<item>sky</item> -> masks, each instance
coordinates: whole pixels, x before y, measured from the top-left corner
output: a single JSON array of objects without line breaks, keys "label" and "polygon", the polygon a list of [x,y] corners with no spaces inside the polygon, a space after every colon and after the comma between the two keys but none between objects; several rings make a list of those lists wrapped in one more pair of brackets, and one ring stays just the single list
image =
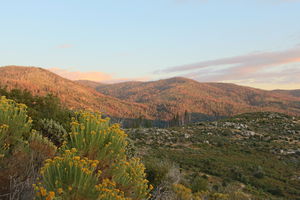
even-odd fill
[{"label": "sky", "polygon": [[148,81],[178,76],[191,78],[200,82],[228,82],[266,89],[300,89],[300,0],[106,0],[25,0],[0,0],[0,66],[12,65],[33,66],[45,68],[62,76],[73,80],[84,79],[108,83],[133,80]]}]

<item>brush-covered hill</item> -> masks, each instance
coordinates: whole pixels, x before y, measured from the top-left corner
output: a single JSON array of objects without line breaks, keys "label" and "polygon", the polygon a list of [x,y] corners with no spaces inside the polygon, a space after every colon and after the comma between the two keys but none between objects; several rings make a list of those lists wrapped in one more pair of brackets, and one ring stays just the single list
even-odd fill
[{"label": "brush-covered hill", "polygon": [[7,87],[7,89],[13,89],[15,88],[29,91],[34,95],[39,95],[43,96],[49,93],[56,95],[64,105],[71,109],[85,109],[102,112],[111,116],[118,117],[135,118],[142,114],[145,115],[146,106],[136,103],[128,102],[109,96],[100,93],[91,88],[70,80],[61,77],[45,69],[33,67],[11,66],[7,66],[5,67],[0,67],[0,87]]},{"label": "brush-covered hill", "polygon": [[300,89],[296,89],[298,90],[273,90],[273,92],[278,93],[285,94],[283,95],[288,95],[296,97],[299,97],[300,99]]},{"label": "brush-covered hill", "polygon": [[[229,195],[226,199],[251,200],[281,200],[286,199],[292,200],[300,199],[300,118],[278,113],[268,112],[258,112],[254,113],[246,113],[222,120],[211,122],[203,122],[180,127],[175,127],[166,129],[150,128],[128,129],[127,131],[134,144],[138,150],[138,153],[142,156],[149,174],[152,172],[160,172],[159,176],[149,179],[159,187],[165,187],[160,191],[167,191],[172,183],[181,183],[191,188],[193,192],[204,191],[208,191],[212,193],[220,193]],[[172,173],[172,166],[179,168],[176,173]],[[167,196],[169,192],[162,192]]]},{"label": "brush-covered hill", "polygon": [[76,82],[89,87],[90,87],[95,89],[99,86],[104,84],[99,82],[87,80],[76,80]]},{"label": "brush-covered hill", "polygon": [[258,111],[274,111],[296,115],[300,115],[300,97],[289,95],[282,93],[273,92],[226,83],[202,83],[189,79],[178,77],[174,78],[149,82],[128,82],[113,84],[99,84],[95,89],[101,93],[118,98],[119,99],[148,105],[150,113],[158,118],[169,120],[173,118],[176,114],[182,115],[186,112],[195,114],[203,114],[211,116],[230,116],[240,113]]}]

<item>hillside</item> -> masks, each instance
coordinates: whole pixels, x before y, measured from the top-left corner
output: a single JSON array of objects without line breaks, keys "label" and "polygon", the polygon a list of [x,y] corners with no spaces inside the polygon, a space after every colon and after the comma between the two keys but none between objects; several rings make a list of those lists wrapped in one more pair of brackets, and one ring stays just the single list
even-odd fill
[{"label": "hillside", "polygon": [[147,119],[166,120],[172,120],[177,117],[177,120],[184,120],[185,114],[188,114],[189,121],[196,121],[210,119],[214,119],[215,117],[230,116],[240,113],[258,111],[272,111],[296,115],[300,115],[300,98],[297,94],[297,90],[293,91],[267,91],[225,83],[200,83],[196,81],[180,77],[150,82],[129,82],[113,84],[106,84],[90,81],[72,81],[61,77],[42,68],[13,66],[0,67],[0,86],[10,89],[16,88],[28,90],[35,95],[44,95],[48,93],[52,93],[60,98],[63,104],[72,109],[87,109],[95,111],[100,111],[114,117],[123,118],[137,118],[142,117]]},{"label": "hillside", "polygon": [[[254,199],[261,200],[300,199],[300,118],[277,113],[267,112],[259,112],[257,113],[248,113],[236,116],[231,118],[213,122],[203,122],[187,126],[167,129],[150,128],[128,129],[129,135],[138,150],[137,153],[143,157],[145,163],[149,163],[146,168],[155,172],[163,173],[165,169],[160,163],[173,163],[167,166],[174,166],[180,169],[180,173],[176,172],[176,180],[191,188],[193,191],[202,190],[213,192],[225,193],[230,195],[228,199]],[[168,190],[166,182],[171,184],[175,181],[171,179],[166,180],[160,179],[164,183],[162,191]],[[195,185],[196,177],[198,183]],[[162,184],[156,182],[158,186]],[[164,193],[168,196],[168,191]]]},{"label": "hillside", "polygon": [[273,92],[278,93],[285,94],[283,95],[288,95],[296,97],[300,97],[300,89],[296,90],[273,90]]},{"label": "hillside", "polygon": [[102,83],[94,81],[86,80],[77,80],[74,82],[81,83],[79,84],[84,85],[92,88],[95,89],[99,86],[103,84]]},{"label": "hillside", "polygon": [[189,79],[177,77],[175,78],[149,82],[129,82],[113,84],[102,84],[97,86],[96,90],[103,94],[115,97],[124,100],[148,105],[150,113],[158,118],[169,120],[173,118],[176,114],[183,115],[185,111],[192,113],[192,117],[197,117],[197,115],[203,114],[211,116],[231,116],[240,113],[256,111],[274,111],[296,115],[300,115],[300,97],[273,92],[226,83],[202,83]]},{"label": "hillside", "polygon": [[43,96],[49,93],[56,95],[64,105],[71,109],[85,109],[102,112],[111,116],[119,117],[134,118],[138,117],[141,113],[145,115],[146,106],[136,103],[128,102],[111,97],[100,93],[89,87],[84,86],[80,84],[61,77],[51,72],[41,68],[32,67],[10,66],[0,68],[0,86],[10,89],[16,88],[30,91],[34,95],[39,95]]}]

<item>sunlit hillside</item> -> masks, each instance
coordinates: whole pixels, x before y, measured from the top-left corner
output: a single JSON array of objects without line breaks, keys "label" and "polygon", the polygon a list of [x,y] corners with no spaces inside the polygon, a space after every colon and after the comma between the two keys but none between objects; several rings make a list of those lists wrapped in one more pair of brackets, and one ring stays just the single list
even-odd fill
[{"label": "sunlit hillside", "polygon": [[71,109],[86,109],[94,111],[102,112],[109,115],[117,117],[125,117],[132,118],[140,116],[141,114],[145,115],[146,106],[136,103],[132,103],[102,94],[88,87],[82,85],[70,80],[61,77],[47,70],[41,68],[16,66],[0,67],[0,87],[6,87],[10,89],[16,88],[30,91],[34,95],[41,95],[43,96],[49,93],[57,96],[64,105]]}]

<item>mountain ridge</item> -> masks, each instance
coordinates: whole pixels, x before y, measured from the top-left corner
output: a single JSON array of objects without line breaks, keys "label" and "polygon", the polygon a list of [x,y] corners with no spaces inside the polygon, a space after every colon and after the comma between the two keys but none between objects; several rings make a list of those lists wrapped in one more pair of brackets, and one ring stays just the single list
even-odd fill
[{"label": "mountain ridge", "polygon": [[34,95],[39,95],[43,96],[49,93],[52,93],[60,98],[63,104],[72,109],[84,109],[102,112],[109,115],[117,117],[124,117],[133,118],[137,117],[136,113],[145,113],[146,106],[140,104],[128,102],[109,96],[100,93],[91,88],[70,80],[60,77],[60,76],[42,68],[17,66],[7,66],[5,67],[0,67],[0,86],[9,88],[10,90],[15,88],[30,91]]},{"label": "mountain ridge", "polygon": [[178,77],[147,82],[127,82],[111,84],[104,84],[94,88],[101,93],[121,99],[125,99],[131,102],[142,103],[148,105],[150,109],[155,110],[164,109],[172,112],[171,113],[163,112],[159,113],[164,117],[170,119],[177,113],[182,115],[185,111],[194,112],[216,116],[220,116],[233,115],[251,111],[272,111],[299,115],[300,109],[300,98],[290,95],[259,89],[228,83],[201,83],[190,79]]},{"label": "mountain ridge", "polygon": [[50,92],[59,97],[63,104],[72,109],[86,109],[94,111],[101,111],[111,116],[123,118],[140,118],[169,121],[177,117],[182,117],[187,113],[191,114],[196,122],[198,115],[213,116],[230,116],[246,112],[263,111],[271,111],[285,113],[293,115],[300,115],[300,98],[284,92],[270,91],[243,86],[230,83],[201,83],[194,80],[182,77],[176,77],[148,82],[134,81],[119,83],[107,84],[84,80],[76,81],[71,81],[42,68],[15,66],[8,66],[4,67],[0,67],[0,86],[10,89],[16,88],[30,91],[35,95],[45,95]]}]

